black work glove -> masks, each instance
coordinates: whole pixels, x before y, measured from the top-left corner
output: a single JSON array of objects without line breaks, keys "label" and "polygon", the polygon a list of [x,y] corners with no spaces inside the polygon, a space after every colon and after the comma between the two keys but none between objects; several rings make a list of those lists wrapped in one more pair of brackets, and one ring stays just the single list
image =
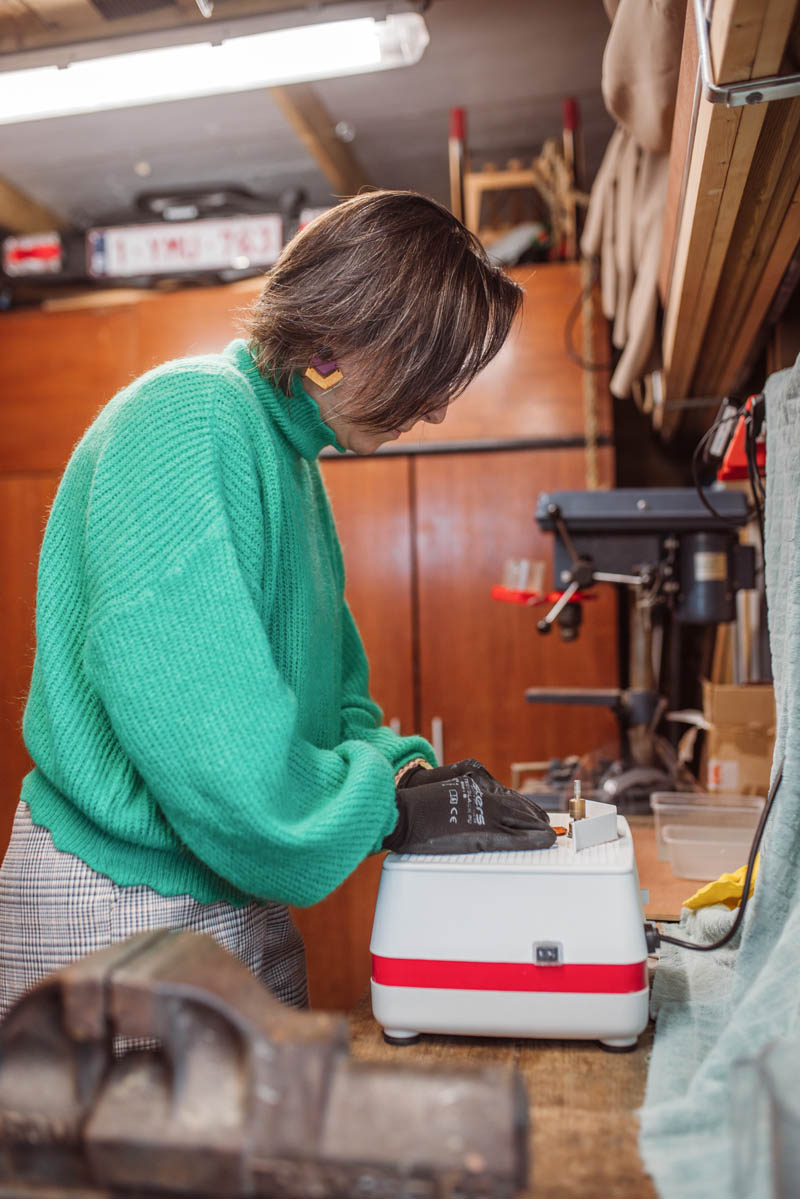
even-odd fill
[{"label": "black work glove", "polygon": [[555,842],[556,836],[543,809],[530,799],[504,787],[476,760],[467,759],[460,762],[432,770],[416,767],[401,778],[395,793],[399,814],[398,827],[384,840],[382,848],[393,851],[425,854],[486,852],[548,848]]}]

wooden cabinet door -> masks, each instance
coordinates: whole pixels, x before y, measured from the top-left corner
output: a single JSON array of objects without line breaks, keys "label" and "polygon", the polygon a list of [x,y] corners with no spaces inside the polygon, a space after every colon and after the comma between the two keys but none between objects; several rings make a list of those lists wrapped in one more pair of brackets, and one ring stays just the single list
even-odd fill
[{"label": "wooden cabinet door", "polygon": [[[582,291],[581,268],[579,263],[553,263],[512,268],[508,273],[524,290],[522,310],[500,352],[452,404],[443,424],[434,426],[420,423],[396,443],[410,448],[431,443],[546,438],[583,437],[586,429],[585,380],[583,369],[569,358],[564,349],[565,329],[573,308]],[[611,398],[604,372],[597,372],[594,382],[597,388],[596,419],[598,434],[609,434],[612,424]],[[598,307],[595,303],[593,337],[596,358],[606,357],[608,333]],[[574,334],[577,345],[582,345],[582,325],[579,319]]]},{"label": "wooden cabinet door", "polygon": [[343,551],[347,578],[346,594],[364,642],[370,667],[370,685],[373,698],[382,707],[386,723],[397,720],[404,735],[414,732],[412,597],[412,518],[410,477],[413,463],[407,458],[372,458],[356,459],[326,459],[322,464],[322,472],[331,502]]},{"label": "wooden cabinet door", "polygon": [[37,311],[4,314],[2,318],[5,347],[0,359],[0,400],[3,418],[3,436],[0,440],[0,474],[63,470],[77,441],[105,404],[137,375],[135,306],[128,304],[120,306],[43,314]]},{"label": "wooden cabinet door", "polygon": [[[610,712],[589,708],[525,704],[524,693],[528,686],[618,686],[616,599],[613,588],[597,588],[598,600],[586,606],[579,640],[565,645],[555,631],[546,637],[536,632],[537,609],[491,601],[489,588],[502,580],[503,563],[508,557],[544,559],[552,578],[552,534],[541,533],[533,518],[540,491],[585,487],[585,455],[583,450],[520,451],[424,456],[415,459],[422,733],[430,733],[432,718],[442,718],[444,757],[449,762],[470,756],[480,759],[499,778],[508,784],[512,761],[541,760],[587,751],[616,738],[616,723]],[[610,450],[601,450],[601,462],[608,486],[612,463]]]},{"label": "wooden cabinet door", "polygon": [[[403,734],[414,732],[414,677],[412,621],[412,545],[409,459],[372,458],[357,460],[325,460],[323,471],[340,535],[347,573],[347,597],[364,641],[371,670],[370,691],[382,708],[385,721],[398,720]],[[311,1002],[315,1008],[348,1010],[364,992],[370,977],[369,944],[382,856],[368,858],[334,893],[312,908],[293,911],[306,943]]]},{"label": "wooden cabinet door", "polygon": [[37,568],[41,541],[48,511],[58,483],[58,475],[44,474],[0,478],[0,559],[4,563],[0,579],[0,610],[3,616],[2,653],[0,657],[0,862],[5,852],[19,796],[21,780],[32,766],[22,739],[21,722],[30,682],[35,646],[34,622]]},{"label": "wooden cabinet door", "polygon": [[263,287],[263,279],[257,278],[219,287],[186,289],[163,295],[149,295],[137,305],[138,372],[143,372],[171,359],[221,351],[232,339],[244,335],[251,306]]},{"label": "wooden cabinet door", "polygon": [[37,311],[9,313],[2,317],[5,348],[0,360],[0,402],[2,406],[3,436],[0,440],[0,550],[3,566],[0,584],[0,606],[4,623],[0,644],[0,855],[4,854],[22,779],[31,765],[22,741],[21,720],[29,687],[34,653],[34,622],[37,563],[47,515],[61,474],[77,441],[105,403],[134,376],[136,330],[134,308],[128,304],[46,314]]}]

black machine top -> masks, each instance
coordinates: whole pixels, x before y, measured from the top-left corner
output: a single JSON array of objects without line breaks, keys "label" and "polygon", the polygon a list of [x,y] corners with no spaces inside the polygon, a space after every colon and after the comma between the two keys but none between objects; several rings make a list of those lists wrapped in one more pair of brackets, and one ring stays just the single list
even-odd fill
[{"label": "black machine top", "polygon": [[692,488],[645,489],[558,491],[540,494],[535,515],[537,522],[544,531],[556,528],[553,504],[570,531],[599,534],[623,532],[627,534],[665,532],[717,531],[726,526],[744,527],[748,519],[747,497],[739,491],[706,491],[709,502],[723,519],[717,519],[703,504],[696,490]]}]

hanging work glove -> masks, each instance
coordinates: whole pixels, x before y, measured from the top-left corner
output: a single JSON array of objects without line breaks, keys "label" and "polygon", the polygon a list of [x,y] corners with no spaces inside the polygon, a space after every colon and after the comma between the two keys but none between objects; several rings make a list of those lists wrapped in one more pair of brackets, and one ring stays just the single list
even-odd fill
[{"label": "hanging work glove", "polygon": [[396,828],[383,842],[382,848],[401,853],[462,853],[537,849],[550,847],[556,841],[556,836],[543,809],[529,798],[504,787],[476,760],[468,759],[432,770],[415,766],[399,779],[395,794],[400,817]]}]

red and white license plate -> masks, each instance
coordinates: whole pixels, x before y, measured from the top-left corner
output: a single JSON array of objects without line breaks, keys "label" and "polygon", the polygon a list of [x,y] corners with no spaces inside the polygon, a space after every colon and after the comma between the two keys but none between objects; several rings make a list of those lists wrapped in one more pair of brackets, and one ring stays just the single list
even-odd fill
[{"label": "red and white license plate", "polygon": [[87,272],[94,278],[122,277],[215,270],[245,270],[254,266],[269,266],[277,260],[283,244],[283,221],[278,213],[265,215],[90,229],[86,236]]}]

